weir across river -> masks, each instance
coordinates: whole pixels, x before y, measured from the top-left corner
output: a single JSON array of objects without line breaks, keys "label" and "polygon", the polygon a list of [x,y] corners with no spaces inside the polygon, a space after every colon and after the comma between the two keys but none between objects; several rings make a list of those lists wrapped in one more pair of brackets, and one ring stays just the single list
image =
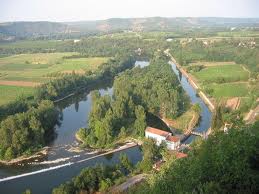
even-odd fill
[{"label": "weir across river", "polygon": [[[0,182],[0,193],[6,193],[19,194],[23,192],[27,189],[31,189],[32,193],[43,194],[51,193],[52,189],[76,176],[84,167],[91,166],[98,164],[112,165],[118,163],[119,159],[120,153],[126,153],[132,163],[135,164],[142,159],[142,154],[138,146],[136,146],[105,155],[97,157],[85,151],[80,153],[71,153],[72,148],[77,146],[74,136],[75,132],[81,127],[87,126],[87,119],[90,111],[92,100],[91,102],[91,97],[88,93],[81,96],[78,94],[62,101],[58,102],[58,107],[62,112],[62,123],[57,129],[57,139],[53,142],[52,151],[45,159],[45,160],[50,162],[62,158],[71,158],[68,160],[54,165],[50,164],[44,165],[26,165],[22,167],[14,167],[10,168],[6,167],[0,167],[0,178],[5,179],[6,177],[6,181]],[[196,91],[184,75],[179,76],[179,71],[174,63],[170,63],[174,72],[177,76],[180,83],[193,104],[198,103],[201,108],[201,119],[198,126],[193,131],[201,133],[207,131],[210,127],[211,115],[212,115],[208,107],[200,97],[196,95]],[[103,87],[100,91],[102,95],[105,94],[112,94],[113,90],[112,88]],[[188,144],[194,140],[196,136],[191,134],[184,142],[187,148]],[[42,172],[33,175],[33,172],[37,171],[42,170]],[[7,180],[11,176],[17,176],[17,178]],[[44,171],[44,169],[52,168],[53,166],[54,168],[48,171]],[[54,166],[64,165],[64,167],[58,168]],[[27,173],[27,175],[20,177],[19,175]],[[141,61],[141,65],[148,62]],[[84,160],[83,162],[77,163],[77,161],[81,161]],[[66,149],[67,146],[70,149]],[[73,157],[79,155],[79,157]],[[88,160],[87,158],[92,158]],[[38,161],[39,163],[43,161]]]}]

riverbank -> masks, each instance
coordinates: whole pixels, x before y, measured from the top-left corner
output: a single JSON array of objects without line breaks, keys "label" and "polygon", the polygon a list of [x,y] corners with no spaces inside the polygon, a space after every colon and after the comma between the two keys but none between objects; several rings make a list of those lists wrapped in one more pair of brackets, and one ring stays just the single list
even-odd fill
[{"label": "riverbank", "polygon": [[[105,149],[101,148],[90,148],[89,146],[88,150],[92,152],[98,153],[111,152],[115,151],[120,148],[124,148],[122,147],[133,144],[137,146],[140,145],[142,145],[142,142],[139,140],[137,140],[133,138],[129,137],[130,138],[126,138],[124,141],[118,140],[118,141],[114,143],[114,147],[116,148],[109,148]],[[80,143],[78,144],[83,143],[85,142],[80,138],[80,137],[77,132],[75,135],[76,140]],[[82,150],[84,150],[83,147]]]},{"label": "riverbank", "polygon": [[44,147],[44,148],[30,156],[21,156],[17,158],[7,161],[3,160],[0,160],[0,164],[3,165],[11,166],[12,165],[16,165],[20,163],[21,163],[34,159],[38,159],[43,157],[47,155],[48,153],[49,147]]},{"label": "riverbank", "polygon": [[167,50],[165,51],[164,52],[176,66],[179,70],[188,80],[191,85],[197,92],[201,98],[204,102],[204,103],[208,105],[209,109],[214,112],[215,106],[211,101],[205,94],[194,80],[181,66],[182,65],[178,64],[174,57],[169,53],[169,50]]}]

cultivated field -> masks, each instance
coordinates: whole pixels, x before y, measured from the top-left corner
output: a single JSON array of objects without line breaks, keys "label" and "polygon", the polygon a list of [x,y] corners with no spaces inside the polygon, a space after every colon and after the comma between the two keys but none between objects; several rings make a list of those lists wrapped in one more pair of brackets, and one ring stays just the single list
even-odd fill
[{"label": "cultivated field", "polygon": [[67,59],[62,57],[65,57],[77,54],[78,53],[39,53],[35,54],[25,54],[17,55],[1,58],[0,59],[0,70],[1,72],[0,77],[0,81],[14,81],[37,82],[41,82],[48,81],[51,77],[55,77],[59,75],[64,74],[72,73],[73,69],[77,73],[84,73],[91,70],[94,71],[98,66],[107,61],[108,58],[73,58]]},{"label": "cultivated field", "polygon": [[199,81],[204,83],[223,82],[228,82],[243,81],[247,81],[249,77],[249,72],[245,71],[243,67],[240,65],[220,65],[212,66],[210,63],[210,66],[205,67],[205,68],[198,72],[193,73],[193,74]]},{"label": "cultivated field", "polygon": [[227,97],[244,97],[248,95],[249,93],[249,87],[248,83],[226,83],[222,84],[211,84],[204,87],[210,88],[213,90],[211,94],[212,96],[216,98]]},{"label": "cultivated field", "polygon": [[199,85],[203,88],[208,95],[214,98],[219,99],[223,98],[242,97],[248,97],[250,90],[249,81],[248,83],[249,77],[249,72],[242,65],[236,64],[232,62],[199,62],[191,64],[192,66],[199,65],[203,65],[203,69],[197,72],[190,72],[194,77],[194,79],[198,81]]},{"label": "cultivated field", "polygon": [[0,106],[12,101],[16,100],[18,97],[25,96],[29,96],[33,95],[35,89],[32,87],[13,86],[8,86],[0,85]]},{"label": "cultivated field", "polygon": [[71,74],[73,71],[78,74],[83,74],[89,71],[94,71],[102,64],[108,60],[108,58],[99,57],[89,58],[63,58],[70,56],[78,54],[71,52],[69,53],[47,53],[27,54],[23,54],[11,56],[0,58],[0,105],[11,101],[15,99],[20,95],[31,95],[34,89],[34,87],[40,84],[56,78],[65,74]]}]

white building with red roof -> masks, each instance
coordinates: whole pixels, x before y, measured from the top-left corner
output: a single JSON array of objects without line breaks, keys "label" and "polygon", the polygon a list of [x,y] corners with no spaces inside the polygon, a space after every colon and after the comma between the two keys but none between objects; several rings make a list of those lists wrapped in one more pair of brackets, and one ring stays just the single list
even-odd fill
[{"label": "white building with red roof", "polygon": [[177,136],[172,136],[172,133],[168,132],[155,128],[151,127],[147,127],[145,131],[145,136],[146,138],[150,138],[155,140],[157,145],[159,145],[163,142],[165,142],[167,145],[168,149],[172,150],[176,150],[180,145],[180,138],[176,137]]}]

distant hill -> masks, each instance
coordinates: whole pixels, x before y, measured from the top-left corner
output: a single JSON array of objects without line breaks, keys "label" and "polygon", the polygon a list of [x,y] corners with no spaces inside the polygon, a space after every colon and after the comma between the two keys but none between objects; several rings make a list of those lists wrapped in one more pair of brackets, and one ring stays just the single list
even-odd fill
[{"label": "distant hill", "polygon": [[52,22],[9,22],[7,23],[0,23],[0,34],[3,34],[1,35],[7,37],[26,38],[31,37],[35,38],[39,37],[50,36],[57,34],[62,34],[67,32],[68,28],[67,24]]},{"label": "distant hill", "polygon": [[64,23],[72,27],[82,31],[86,30],[93,31],[112,31],[121,30],[144,31],[160,31],[158,30],[173,31],[177,28],[183,28],[218,27],[259,27],[259,18],[247,18],[249,19],[243,18],[189,18],[191,17],[185,18],[171,18],[155,17],[150,18],[128,18],[124,19],[120,18],[115,18],[104,20],[92,21],[70,22]]},{"label": "distant hill", "polygon": [[259,28],[259,18],[212,18],[214,17],[206,18],[193,18],[189,17],[181,18],[172,18],[154,17],[149,18],[115,18],[104,20],[90,21],[68,22],[61,23],[51,22],[16,22],[0,23],[0,38],[7,40],[9,39],[26,38],[51,37],[60,36],[77,35],[77,36],[95,33],[103,33],[121,31],[173,31],[186,30],[194,28],[208,28],[253,27]]}]

